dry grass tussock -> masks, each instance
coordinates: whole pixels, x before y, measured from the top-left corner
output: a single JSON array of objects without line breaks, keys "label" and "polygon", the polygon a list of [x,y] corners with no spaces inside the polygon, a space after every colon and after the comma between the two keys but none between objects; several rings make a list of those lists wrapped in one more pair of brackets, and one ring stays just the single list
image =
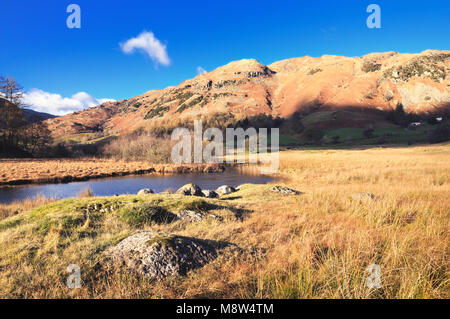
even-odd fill
[{"label": "dry grass tussock", "polygon": [[[239,191],[219,199],[197,199],[168,194],[106,198],[88,198],[58,201],[0,221],[0,297],[151,298],[239,297],[244,298],[449,298],[449,261],[448,250],[450,202],[450,144],[434,146],[344,151],[290,151],[280,153],[282,184],[303,191],[302,195],[284,195],[270,192],[270,185],[246,185]],[[228,252],[204,267],[191,272],[185,277],[174,277],[158,282],[152,282],[121,269],[111,269],[98,266],[104,250],[137,230],[146,229],[233,243],[242,248],[240,252]],[[171,211],[192,206],[223,216],[224,221],[209,220],[188,224],[179,221],[169,224],[130,224],[117,213],[85,215],[82,209],[89,202],[120,201],[124,199],[155,203]],[[65,286],[68,264],[80,264],[83,282],[82,288],[73,290]],[[366,288],[367,267],[374,263],[381,267],[381,289]],[[369,191],[375,195],[374,199],[354,200],[350,194]],[[245,211],[240,218],[236,218],[235,211]]]},{"label": "dry grass tussock", "polygon": [[9,204],[0,204],[0,221],[6,218],[20,213],[25,212],[37,207],[44,205],[56,200],[52,198],[47,198],[41,194],[36,197],[22,201],[13,202]]}]

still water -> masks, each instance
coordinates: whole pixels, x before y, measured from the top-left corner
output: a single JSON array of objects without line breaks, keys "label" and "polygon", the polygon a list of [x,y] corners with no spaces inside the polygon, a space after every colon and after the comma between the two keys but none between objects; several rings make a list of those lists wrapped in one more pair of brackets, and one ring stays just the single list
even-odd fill
[{"label": "still water", "polygon": [[203,189],[215,189],[223,184],[234,186],[246,183],[259,184],[265,184],[275,179],[273,177],[264,175],[250,175],[241,173],[237,171],[228,170],[222,173],[198,174],[160,175],[147,175],[107,178],[62,184],[51,184],[31,185],[7,187],[0,187],[0,203],[9,203],[15,201],[19,201],[39,195],[60,199],[71,197],[75,197],[82,191],[88,187],[91,189],[95,196],[112,196],[116,194],[136,194],[141,188],[150,188],[157,192],[162,192],[168,189],[175,191],[182,186],[189,183],[195,183]]}]

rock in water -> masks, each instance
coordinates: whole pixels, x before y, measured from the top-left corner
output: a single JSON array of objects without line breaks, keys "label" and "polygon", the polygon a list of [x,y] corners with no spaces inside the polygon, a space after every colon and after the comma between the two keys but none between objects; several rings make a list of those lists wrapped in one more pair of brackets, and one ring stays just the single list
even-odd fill
[{"label": "rock in water", "polygon": [[216,193],[220,195],[226,195],[232,193],[236,191],[232,186],[226,185],[222,185],[216,189]]},{"label": "rock in water", "polygon": [[220,196],[214,191],[210,190],[202,190],[203,195],[208,198],[216,198]]},{"label": "rock in water", "polygon": [[204,196],[200,187],[194,184],[187,184],[177,190],[176,193],[179,194],[190,196]]},{"label": "rock in water", "polygon": [[215,248],[205,241],[199,239],[149,231],[141,231],[128,237],[115,246],[107,250],[106,255],[115,263],[119,265],[124,265],[129,269],[135,271],[140,274],[158,280],[160,280],[168,276],[179,275],[186,275],[189,270],[195,269],[203,266],[217,257],[217,252]]},{"label": "rock in water", "polygon": [[296,195],[297,194],[301,194],[301,192],[295,190],[288,187],[285,187],[277,185],[270,188],[270,191],[275,192],[281,193],[284,194],[292,194]]},{"label": "rock in water", "polygon": [[141,195],[152,194],[155,192],[151,189],[148,188],[144,189],[138,190],[140,191],[136,194],[138,195]]}]

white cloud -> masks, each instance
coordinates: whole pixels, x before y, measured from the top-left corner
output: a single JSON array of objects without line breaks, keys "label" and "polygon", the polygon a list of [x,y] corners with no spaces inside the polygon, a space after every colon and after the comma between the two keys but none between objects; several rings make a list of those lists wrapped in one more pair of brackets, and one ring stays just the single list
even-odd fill
[{"label": "white cloud", "polygon": [[208,72],[203,68],[200,66],[198,66],[197,69],[197,74],[204,74]]},{"label": "white cloud", "polygon": [[70,97],[63,97],[59,94],[51,93],[38,89],[32,89],[24,94],[22,101],[25,104],[35,111],[49,113],[55,115],[63,115],[91,107],[110,101],[116,101],[112,99],[97,99],[85,92],[80,92],[75,94]]},{"label": "white cloud", "polygon": [[159,41],[154,35],[153,32],[144,31],[136,37],[130,39],[125,42],[120,44],[122,51],[127,54],[130,54],[136,51],[136,50],[146,54],[152,59],[156,66],[159,64],[166,66],[170,65],[170,59],[167,53],[166,46]]}]

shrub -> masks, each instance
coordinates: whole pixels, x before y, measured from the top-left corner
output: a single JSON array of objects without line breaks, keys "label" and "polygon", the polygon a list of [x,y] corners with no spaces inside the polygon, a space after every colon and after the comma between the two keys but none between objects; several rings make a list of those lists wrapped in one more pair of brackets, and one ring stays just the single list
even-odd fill
[{"label": "shrub", "polygon": [[338,144],[340,139],[340,136],[333,136],[332,139],[333,144]]},{"label": "shrub", "polygon": [[401,103],[397,104],[397,105],[395,110],[388,113],[387,119],[395,124],[403,126],[407,126],[408,124],[408,117],[404,110],[404,108],[402,104]]},{"label": "shrub", "polygon": [[64,157],[68,157],[70,156],[70,152],[69,150],[64,143],[59,143],[54,146],[50,148],[49,153],[48,152],[49,157],[55,157],[59,158]]},{"label": "shrub", "polygon": [[317,143],[321,141],[325,134],[321,129],[313,127],[309,127],[302,134],[305,139],[307,139],[308,142]]},{"label": "shrub", "polygon": [[169,163],[171,160],[171,150],[173,142],[167,139],[157,138],[145,133],[141,135],[129,135],[116,138],[104,146],[101,152],[104,156],[127,161],[136,160],[142,160],[154,163]]},{"label": "shrub", "polygon": [[393,78],[407,82],[413,77],[418,77],[425,76],[431,79],[436,82],[440,82],[441,80],[445,79],[446,74],[444,62],[449,56],[444,54],[442,55],[436,55],[417,57],[411,60],[408,64],[399,66],[400,67],[387,69],[383,74],[384,79],[389,79]]},{"label": "shrub", "polygon": [[203,98],[203,96],[199,96],[197,97],[186,103],[186,102],[180,105],[178,109],[177,108],[176,113],[180,113],[189,108],[201,102]]},{"label": "shrub", "polygon": [[93,197],[94,195],[94,193],[92,191],[89,186],[87,187],[81,191],[78,195],[79,198],[86,198]]},{"label": "shrub", "polygon": [[322,69],[318,68],[313,68],[315,69],[311,69],[308,73],[308,75],[313,75],[319,72],[322,72]]},{"label": "shrub", "polygon": [[373,137],[374,129],[372,128],[368,128],[364,130],[363,133],[364,136],[369,139],[372,137]]},{"label": "shrub", "polygon": [[171,108],[167,106],[156,106],[149,111],[147,113],[144,117],[144,119],[150,119],[155,117],[159,117],[161,116]]},{"label": "shrub", "polygon": [[381,64],[378,64],[371,62],[366,61],[362,66],[361,70],[366,73],[373,72],[377,71],[381,69]]},{"label": "shrub", "polygon": [[431,134],[429,139],[431,143],[438,143],[445,142],[450,140],[450,123],[442,123],[436,129],[435,128]]}]

